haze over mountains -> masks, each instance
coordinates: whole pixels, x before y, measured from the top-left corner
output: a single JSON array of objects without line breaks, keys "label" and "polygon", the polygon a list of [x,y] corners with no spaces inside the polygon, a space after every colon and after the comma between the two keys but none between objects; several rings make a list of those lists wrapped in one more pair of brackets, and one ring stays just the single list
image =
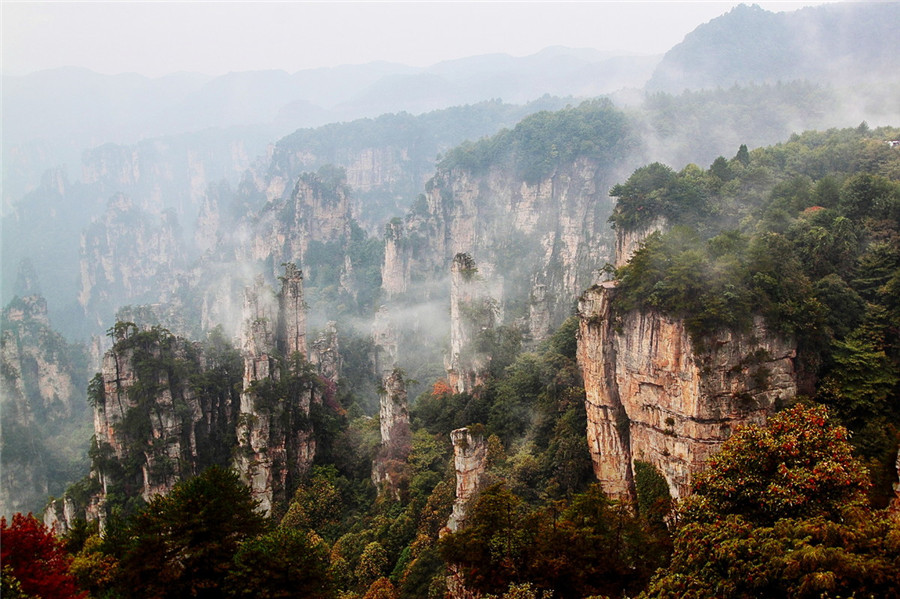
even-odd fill
[{"label": "haze over mountains", "polygon": [[[417,113],[496,98],[512,103],[524,103],[544,95],[588,97],[609,93],[625,87],[641,87],[660,57],[633,57],[611,56],[592,50],[549,48],[532,56],[517,58],[506,55],[486,55],[444,62],[423,69],[383,62],[308,70],[290,74],[283,71],[237,72],[214,78],[194,73],[180,73],[153,79],[134,74],[107,76],[79,68],[61,68],[18,77],[4,76],[4,152],[5,198],[22,189],[15,173],[39,174],[41,170],[66,161],[72,168],[81,150],[108,142],[129,144],[147,138],[201,131],[208,128],[254,128],[241,134],[274,140],[296,129],[402,111]],[[265,148],[259,141],[252,146],[258,152]]]},{"label": "haze over mountains", "polygon": [[[217,77],[181,72],[154,79],[132,74],[109,76],[74,67],[3,78],[3,195],[2,302],[33,293],[38,279],[47,303],[36,304],[41,322],[83,342],[95,337],[91,361],[98,362],[119,308],[136,321],[158,319],[174,330],[194,334],[224,323],[233,335],[240,324],[241,289],[258,273],[274,281],[282,262],[302,258],[311,322],[322,326],[337,311],[369,334],[382,298],[409,295],[422,303],[405,307],[423,321],[446,311],[447,262],[468,243],[506,271],[506,316],[512,319],[533,308],[536,339],[554,328],[608,259],[614,243],[606,220],[614,206],[607,190],[640,165],[660,159],[678,170],[693,161],[704,168],[719,156],[733,156],[742,143],[753,147],[777,143],[804,129],[888,125],[900,122],[900,63],[894,39],[900,4],[834,4],[780,14],[744,5],[700,27],[662,56],[618,56],[587,49],[555,47],[521,58],[498,54],[470,57],[421,68],[381,62],[296,72],[250,70]],[[437,354],[447,331],[437,328],[413,332]],[[524,210],[513,224],[502,219],[497,196]],[[601,95],[610,98],[560,112]]]}]

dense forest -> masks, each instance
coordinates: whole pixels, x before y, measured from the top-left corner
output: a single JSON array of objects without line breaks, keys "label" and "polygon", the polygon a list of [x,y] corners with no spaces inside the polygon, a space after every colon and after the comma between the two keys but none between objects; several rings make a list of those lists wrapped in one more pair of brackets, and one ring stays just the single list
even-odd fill
[{"label": "dense forest", "polygon": [[[60,539],[28,515],[3,521],[3,596],[18,597],[442,597],[448,592],[500,597],[808,597],[839,596],[894,597],[900,565],[900,526],[887,505],[894,496],[900,413],[900,150],[889,143],[900,130],[858,128],[796,134],[784,143],[715,159],[707,170],[692,163],[678,171],[658,162],[640,167],[611,190],[619,200],[610,220],[617,231],[637,231],[655,222],[666,224],[647,238],[627,265],[606,271],[617,282],[612,313],[656,312],[683,320],[700,352],[709,330],[747,331],[756,315],[772,330],[795,339],[799,395],[764,424],[739,429],[695,478],[690,498],[673,502],[666,480],[653,464],[635,459],[634,501],[611,500],[593,477],[586,438],[585,392],[577,356],[578,316],[572,316],[543,342],[529,346],[514,327],[485,330],[478,347],[490,356],[489,377],[471,392],[459,393],[443,378],[417,382],[427,389],[411,402],[408,433],[383,446],[377,416],[352,375],[340,379],[332,395],[309,365],[282,363],[279,377],[261,397],[272,401],[320,388],[326,399],[310,413],[317,449],[312,467],[293,484],[288,498],[261,516],[249,488],[227,467],[228,453],[241,451],[235,436],[206,440],[195,476],[183,476],[168,493],[145,500],[124,488],[109,490],[103,527],[81,519]],[[131,389],[137,407],[128,423],[134,443],[146,443],[155,385],[165,379],[176,403],[189,392],[215,402],[238,391],[239,355],[219,333],[203,344],[186,344],[162,328],[143,331],[121,322],[111,330],[116,352],[136,354],[138,384]],[[485,466],[477,496],[468,504],[464,526],[455,525],[459,456],[481,451]],[[343,350],[348,371],[368,368],[365,348],[351,344]],[[465,145],[444,160],[471,160],[472,149]],[[523,176],[546,167],[525,155]],[[373,463],[380,463],[388,478],[373,484]],[[93,383],[88,386],[93,403],[104,390]],[[87,478],[69,493],[89,493]],[[31,551],[43,556],[39,562],[21,558]],[[527,126],[501,135],[521,135]],[[134,482],[137,472],[117,479]]]},{"label": "dense forest", "polygon": [[[0,319],[0,594],[4,598],[310,597],[324,599],[900,598],[900,84],[894,35],[900,4],[839,2],[777,13],[743,4],[696,28],[663,55],[631,56],[557,46],[521,58],[497,53],[418,67],[378,62],[301,70],[232,72],[226,75],[105,75],[74,67],[3,77],[2,304]],[[288,36],[299,47],[315,38],[306,20]],[[435,34],[433,21],[408,34]],[[357,48],[362,36],[332,41]]]}]

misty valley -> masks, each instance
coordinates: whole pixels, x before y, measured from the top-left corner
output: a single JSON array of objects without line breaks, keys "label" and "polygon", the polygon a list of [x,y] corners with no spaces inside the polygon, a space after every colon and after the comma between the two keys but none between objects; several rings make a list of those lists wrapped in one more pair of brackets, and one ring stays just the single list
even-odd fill
[{"label": "misty valley", "polygon": [[305,597],[331,599],[899,597],[900,570],[900,60],[894,42],[900,4],[836,3],[782,14],[742,5],[699,27],[661,57],[612,57],[554,48],[536,57],[461,61],[410,74],[379,63],[290,75],[268,72],[140,80],[63,69],[4,79],[3,139],[1,548],[3,597]]}]

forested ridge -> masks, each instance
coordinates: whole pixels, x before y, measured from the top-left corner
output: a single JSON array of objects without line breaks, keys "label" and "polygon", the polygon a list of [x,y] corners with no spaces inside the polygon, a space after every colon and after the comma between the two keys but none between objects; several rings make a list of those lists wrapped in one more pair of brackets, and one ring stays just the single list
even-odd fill
[{"label": "forested ridge", "polygon": [[[617,230],[636,230],[662,218],[667,226],[648,237],[629,263],[616,271],[615,312],[654,311],[683,319],[698,345],[712,329],[746,330],[757,315],[773,330],[796,339],[800,396],[763,425],[737,431],[696,479],[691,497],[675,504],[663,476],[650,464],[635,459],[635,503],[610,500],[594,480],[585,432],[585,393],[576,354],[577,317],[571,317],[542,344],[528,347],[511,327],[485,332],[479,348],[491,355],[489,379],[472,393],[456,393],[444,379],[418,381],[428,388],[410,404],[411,433],[398,451],[409,458],[390,464],[395,493],[379,493],[371,479],[372,464],[380,452],[379,423],[351,374],[338,383],[332,399],[312,412],[319,449],[312,468],[267,518],[260,515],[248,488],[226,467],[227,456],[209,454],[212,466],[148,501],[112,493],[102,535],[96,523],[81,521],[59,540],[35,520],[19,515],[3,523],[3,595],[11,597],[293,597],[389,598],[440,597],[460,585],[485,597],[810,597],[837,596],[896,597],[900,567],[900,526],[886,506],[893,496],[900,407],[900,149],[885,142],[900,138],[900,130],[859,128],[801,133],[781,144],[718,158],[706,169],[692,164],[677,171],[659,162],[641,167],[611,190],[619,200],[611,220]],[[236,393],[237,354],[216,334],[204,344],[214,358],[205,372],[197,372],[195,350],[159,327],[118,342],[120,350],[142,351],[136,396],[149,391],[164,370],[183,387],[215,397]],[[470,504],[464,528],[447,529],[455,498],[456,471],[449,433],[461,427],[486,450],[483,490]],[[347,371],[371,369],[365,348],[352,344],[343,349]],[[566,135],[534,154],[604,151],[603,144],[566,148]],[[456,150],[445,159],[456,166],[490,148],[490,140]],[[503,135],[523,145],[543,114]],[[547,167],[524,152],[522,176]],[[146,451],[139,430],[147,413],[135,414],[135,451]]]},{"label": "forested ridge", "polygon": [[611,222],[620,229],[636,228],[660,216],[672,226],[667,232],[651,235],[630,262],[618,271],[616,310],[656,310],[684,319],[690,332],[699,340],[705,332],[723,328],[748,330],[754,316],[763,316],[771,329],[796,338],[803,393],[830,407],[834,415],[855,433],[851,440],[864,458],[872,460],[877,494],[889,495],[900,410],[897,401],[900,351],[900,152],[886,141],[899,137],[896,129],[869,130],[864,124],[855,129],[803,133],[780,145],[748,152],[744,146],[732,159],[717,158],[706,171],[690,164],[679,172],[657,163],[643,167],[611,191],[619,200]]}]

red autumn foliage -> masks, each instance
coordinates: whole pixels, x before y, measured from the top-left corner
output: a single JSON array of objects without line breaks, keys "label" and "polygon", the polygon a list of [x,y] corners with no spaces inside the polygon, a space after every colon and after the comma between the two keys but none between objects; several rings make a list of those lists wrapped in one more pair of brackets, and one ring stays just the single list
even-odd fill
[{"label": "red autumn foliage", "polygon": [[7,525],[6,517],[0,519],[0,559],[5,567],[11,567],[14,576],[19,582],[24,593],[47,599],[84,599],[88,594],[78,588],[75,578],[68,570],[73,558],[65,551],[64,545],[47,527],[30,513],[26,516],[18,513],[13,516],[11,524]]},{"label": "red autumn foliage", "polygon": [[445,379],[438,379],[433,386],[432,395],[435,397],[450,395],[453,393],[453,389],[450,386]]}]

